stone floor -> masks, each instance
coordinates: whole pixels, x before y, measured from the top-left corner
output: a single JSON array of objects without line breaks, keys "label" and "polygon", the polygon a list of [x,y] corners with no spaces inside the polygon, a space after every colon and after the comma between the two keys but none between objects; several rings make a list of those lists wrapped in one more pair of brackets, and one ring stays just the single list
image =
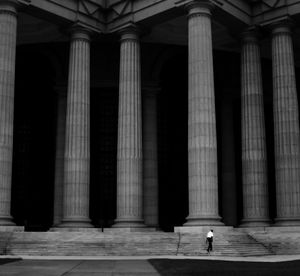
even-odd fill
[{"label": "stone floor", "polygon": [[41,256],[37,257],[27,257],[24,259],[14,257],[10,259],[9,256],[1,256],[0,261],[0,275],[3,276],[93,276],[115,275],[113,276],[138,275],[175,275],[179,276],[190,275],[241,275],[245,276],[252,275],[272,276],[283,275],[287,276],[300,274],[300,255],[294,256],[275,256],[253,257],[223,257],[210,255],[206,257],[197,257],[191,258],[166,256],[157,258],[141,257],[115,257],[99,258],[87,257],[83,258],[77,257],[45,257]]},{"label": "stone floor", "polygon": [[146,260],[18,260],[18,261],[7,263],[0,266],[0,275],[3,276],[89,276],[119,275],[160,275],[152,265]]}]

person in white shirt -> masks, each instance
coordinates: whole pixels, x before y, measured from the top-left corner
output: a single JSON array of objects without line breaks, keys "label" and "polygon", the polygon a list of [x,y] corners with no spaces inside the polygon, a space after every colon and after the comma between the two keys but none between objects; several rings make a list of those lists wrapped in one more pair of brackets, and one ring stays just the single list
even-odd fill
[{"label": "person in white shirt", "polygon": [[213,240],[213,230],[210,230],[207,234],[206,241],[208,244],[207,252],[209,253],[213,250],[212,246]]}]

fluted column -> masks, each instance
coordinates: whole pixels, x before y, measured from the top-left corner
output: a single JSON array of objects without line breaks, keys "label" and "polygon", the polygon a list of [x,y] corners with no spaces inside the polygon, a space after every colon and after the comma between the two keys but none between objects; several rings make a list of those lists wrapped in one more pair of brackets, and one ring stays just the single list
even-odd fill
[{"label": "fluted column", "polygon": [[86,30],[79,27],[75,27],[72,32],[69,65],[69,71],[67,99],[66,136],[64,162],[63,220],[59,227],[91,227],[89,216],[89,185],[90,163],[90,39],[89,34]]},{"label": "fluted column", "polygon": [[260,51],[256,31],[248,31],[243,34],[243,42],[241,56],[241,89],[242,93],[241,97],[242,119],[242,151],[243,195],[243,215],[242,226],[267,226],[269,222],[268,191],[267,182],[267,167],[266,144],[265,132],[264,111],[263,97],[262,80],[260,58]]},{"label": "fluted column", "polygon": [[295,75],[293,47],[290,27],[287,22],[280,24],[274,25],[272,32],[272,57],[273,79],[273,101],[274,123],[275,161],[276,183],[277,213],[277,218],[276,220],[278,225],[300,225],[300,155],[299,142],[300,144],[299,129],[298,106]]},{"label": "fluted column", "polygon": [[17,29],[17,20],[16,1],[0,1],[0,225],[13,225],[11,214],[11,190],[12,168],[13,140],[13,126],[14,104],[14,92],[15,70],[16,41]]},{"label": "fluted column", "polygon": [[141,110],[141,83],[140,60],[140,48],[138,34],[136,28],[133,26],[127,28],[121,32],[120,59],[119,100],[118,131],[117,175],[117,217],[115,221],[114,227],[143,227],[143,201],[142,170],[142,133]]},{"label": "fluted column", "polygon": [[188,13],[188,43],[189,63],[188,67],[189,71],[188,76],[189,80],[188,103],[188,149],[189,171],[189,214],[186,225],[221,225],[220,218],[218,214],[218,190],[217,167],[217,152],[216,129],[215,106],[213,69],[212,36],[211,31],[211,10],[212,6],[209,1],[195,1],[187,5]]},{"label": "fluted column", "polygon": [[143,199],[144,207],[144,220],[146,225],[153,227],[158,227],[158,181],[157,138],[157,98],[158,88],[145,88],[143,95],[143,171],[144,201]]},{"label": "fluted column", "polygon": [[55,172],[54,195],[54,209],[53,222],[54,226],[59,225],[61,222],[63,214],[63,198],[64,176],[64,163],[65,141],[66,114],[66,96],[65,91],[58,91],[57,96],[57,114],[56,137],[56,145],[55,168]]}]

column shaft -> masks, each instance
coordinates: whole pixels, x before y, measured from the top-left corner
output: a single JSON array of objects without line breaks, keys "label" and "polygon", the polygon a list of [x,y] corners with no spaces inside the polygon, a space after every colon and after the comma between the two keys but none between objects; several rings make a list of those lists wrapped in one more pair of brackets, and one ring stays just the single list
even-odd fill
[{"label": "column shaft", "polygon": [[54,196],[54,209],[53,222],[54,226],[59,225],[61,222],[63,215],[63,198],[64,176],[64,163],[65,141],[66,115],[66,97],[63,91],[57,94],[57,114],[56,137],[56,145],[55,168],[55,173]]},{"label": "column shaft", "polygon": [[60,227],[91,227],[89,216],[89,187],[90,153],[90,61],[90,44],[89,35],[84,29],[76,28],[72,34],[69,65],[69,76],[68,83],[67,106],[66,133],[64,171],[64,188],[63,219]]},{"label": "column shaft", "polygon": [[153,227],[158,227],[158,181],[157,138],[157,100],[156,91],[152,91],[148,89],[146,89],[143,95],[143,153],[143,175],[144,197],[143,204],[144,202],[144,220],[146,225]]},{"label": "column shaft", "polygon": [[13,126],[14,104],[14,92],[15,70],[16,39],[17,31],[17,14],[15,5],[15,1],[3,1],[0,5],[0,84],[0,225],[14,225],[11,216],[11,190],[12,168],[13,142]]},{"label": "column shaft", "polygon": [[218,214],[218,190],[217,167],[217,152],[216,129],[214,88],[213,71],[213,63],[210,4],[205,1],[201,2],[194,2],[187,7],[189,11],[188,24],[189,75],[188,124],[188,149],[189,171],[189,211],[188,222],[184,225],[221,225],[220,218]]},{"label": "column shaft", "polygon": [[272,55],[273,77],[273,102],[275,142],[275,160],[276,182],[277,214],[277,224],[296,225],[300,225],[300,150],[299,145],[300,141],[299,132],[299,127],[298,106],[295,75],[293,48],[291,34],[288,24],[275,25],[272,32]]},{"label": "column shaft", "polygon": [[141,87],[140,64],[140,49],[137,31],[133,28],[127,28],[121,35],[120,58],[119,102],[118,133],[117,173],[117,217],[115,221],[114,227],[143,227],[143,209],[142,164],[142,136],[141,107]]},{"label": "column shaft", "polygon": [[244,34],[241,58],[241,85],[242,95],[241,99],[242,113],[242,161],[243,183],[243,215],[242,226],[268,226],[269,218],[267,175],[267,163],[266,148],[265,129],[264,116],[263,95],[259,45],[255,32],[248,32]]}]

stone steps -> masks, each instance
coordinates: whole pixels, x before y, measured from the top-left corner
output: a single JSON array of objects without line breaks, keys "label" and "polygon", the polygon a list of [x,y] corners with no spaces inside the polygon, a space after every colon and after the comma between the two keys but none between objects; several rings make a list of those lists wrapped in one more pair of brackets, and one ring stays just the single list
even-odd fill
[{"label": "stone steps", "polygon": [[[214,255],[241,256],[267,255],[271,253],[265,246],[254,240],[245,233],[236,233],[232,234],[228,233],[219,233],[214,239],[213,247]],[[179,254],[186,255],[207,255],[206,249],[208,245],[206,243],[205,238],[203,238],[203,235],[191,234],[181,234],[181,244]]]},{"label": "stone steps", "polygon": [[268,232],[266,233],[251,233],[251,236],[260,243],[262,244],[275,254],[282,255],[299,254],[300,252],[300,232],[291,232],[285,233],[281,232],[281,233]]},{"label": "stone steps", "polygon": [[178,235],[171,233],[167,234],[163,233],[159,234],[155,233],[144,234],[138,233],[113,234],[95,233],[79,233],[73,232],[63,233],[59,232],[35,233],[24,232],[23,234],[15,233],[6,250],[10,255],[46,255],[87,256],[130,255],[176,255],[178,240]]},{"label": "stone steps", "polygon": [[[0,232],[0,254],[15,255],[80,256],[139,256],[146,255],[150,256],[159,255],[181,255],[192,256],[207,255],[206,248],[205,234],[201,233],[167,233],[156,231],[158,232],[122,232],[114,233],[92,232],[14,232],[12,233]],[[244,256],[267,255],[272,254],[271,246],[266,245],[246,233],[237,231],[216,234],[213,245],[213,255],[220,256]]]},{"label": "stone steps", "polygon": [[12,235],[12,233],[10,232],[0,232],[0,255],[5,255],[7,254],[6,249],[10,240],[10,238]]}]

